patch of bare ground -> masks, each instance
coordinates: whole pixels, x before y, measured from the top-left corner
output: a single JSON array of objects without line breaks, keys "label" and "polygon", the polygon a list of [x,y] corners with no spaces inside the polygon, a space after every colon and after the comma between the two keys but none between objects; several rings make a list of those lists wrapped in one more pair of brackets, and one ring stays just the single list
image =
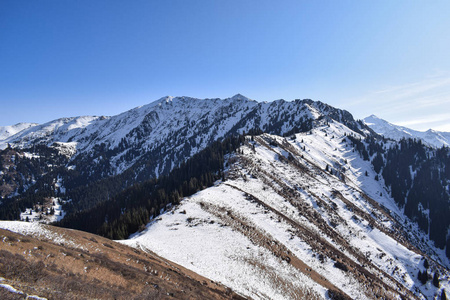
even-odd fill
[{"label": "patch of bare ground", "polygon": [[10,293],[7,289],[0,288],[0,299],[24,299],[24,295],[37,295],[50,299],[244,299],[223,286],[176,265],[154,254],[138,250],[95,235],[78,231],[46,226],[46,228],[70,241],[70,245],[77,245],[71,247],[61,243],[57,244],[45,239],[21,235],[7,230],[0,229],[0,276],[4,278],[1,283],[13,286],[17,290],[25,294]]}]

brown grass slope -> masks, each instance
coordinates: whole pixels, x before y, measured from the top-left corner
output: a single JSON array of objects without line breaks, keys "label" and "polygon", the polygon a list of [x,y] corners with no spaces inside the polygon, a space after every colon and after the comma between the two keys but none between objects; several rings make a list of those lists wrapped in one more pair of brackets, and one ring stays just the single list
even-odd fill
[{"label": "brown grass slope", "polygon": [[49,239],[22,235],[0,228],[0,276],[4,278],[1,283],[10,285],[24,294],[12,293],[0,286],[0,299],[25,299],[27,295],[36,295],[50,299],[244,299],[223,286],[162,258],[152,253],[146,253],[95,235],[79,231],[63,229],[50,226],[44,226],[48,230],[54,232],[71,243],[59,244]]}]

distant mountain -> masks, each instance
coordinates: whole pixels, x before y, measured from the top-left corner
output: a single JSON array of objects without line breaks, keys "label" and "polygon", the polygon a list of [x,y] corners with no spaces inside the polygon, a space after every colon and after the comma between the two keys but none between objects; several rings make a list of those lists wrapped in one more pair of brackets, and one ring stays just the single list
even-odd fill
[{"label": "distant mountain", "polygon": [[24,130],[37,125],[39,124],[35,123],[18,123],[18,124],[10,126],[0,126],[0,141],[4,140]]},{"label": "distant mountain", "polygon": [[0,141],[0,149],[10,145],[16,150],[25,149],[29,152],[38,145],[51,147],[68,156],[67,169],[76,170],[79,177],[84,179],[83,184],[101,179],[123,174],[122,182],[133,183],[167,174],[175,167],[216,140],[229,136],[257,129],[262,131],[281,135],[310,130],[318,120],[324,118],[341,122],[356,130],[360,130],[361,125],[354,120],[351,114],[323,103],[310,100],[297,100],[290,102],[282,100],[260,103],[238,94],[228,99],[198,99],[186,97],[164,97],[154,102],[111,117],[87,117],[63,118],[22,130]]},{"label": "distant mountain", "polygon": [[377,133],[391,139],[398,140],[405,138],[419,139],[426,144],[435,147],[450,146],[450,132],[441,132],[430,129],[425,132],[415,130],[401,126],[395,125],[377,117],[378,116],[372,115],[363,119],[364,123]]}]

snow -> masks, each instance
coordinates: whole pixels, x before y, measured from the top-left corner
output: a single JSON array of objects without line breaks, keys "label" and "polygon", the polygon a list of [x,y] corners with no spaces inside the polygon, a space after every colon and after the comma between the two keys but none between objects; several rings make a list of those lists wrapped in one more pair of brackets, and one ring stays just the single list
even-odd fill
[{"label": "snow", "polygon": [[[324,297],[326,291],[303,274],[285,262],[276,258],[266,249],[256,246],[247,238],[237,231],[230,230],[229,226],[224,225],[220,219],[213,214],[203,210],[200,203],[206,200],[212,204],[224,206],[228,209],[236,209],[235,205],[245,204],[242,193],[228,186],[220,185],[199,193],[186,200],[183,204],[173,211],[169,212],[149,225],[146,231],[130,240],[121,242],[143,249],[149,249],[198,273],[215,281],[219,281],[236,291],[245,295],[250,295],[256,299],[289,299],[289,289],[280,289],[276,282],[285,282],[299,289],[310,288]],[[240,213],[246,207],[239,206]],[[187,214],[179,213],[186,210]]]},{"label": "snow", "polygon": [[68,157],[71,157],[75,155],[77,151],[77,146],[78,142],[55,142],[53,145],[53,147],[59,151],[59,153]]},{"label": "snow", "polygon": [[[45,223],[47,224],[59,221],[65,217],[66,213],[63,209],[61,204],[57,203],[64,203],[68,202],[58,197],[53,197],[49,200],[52,204],[43,206],[42,205],[38,205],[39,211],[36,211],[36,209],[30,208],[26,208],[25,212],[21,212],[20,217],[20,221],[35,222]],[[61,193],[65,192],[64,186],[63,188],[62,186]],[[51,214],[51,209],[53,209],[55,213]],[[57,182],[56,187],[59,186]]]},{"label": "snow", "polygon": [[0,288],[3,288],[7,290],[12,293],[23,295],[24,295],[24,293],[19,291],[10,285],[6,284],[2,284],[4,283],[0,284]]},{"label": "snow", "polygon": [[18,123],[18,124],[10,126],[1,126],[0,129],[0,141],[4,140],[24,130],[37,125],[36,123]]},{"label": "snow", "polygon": [[62,234],[55,232],[52,228],[40,223],[36,222],[10,221],[0,221],[0,228],[4,229],[24,235],[40,238],[44,238],[51,241],[56,244],[60,244],[70,247],[87,250],[83,247],[73,241],[68,237]]},{"label": "snow", "polygon": [[[258,201],[285,216],[312,234],[316,234],[359,266],[359,260],[351,253],[357,253],[370,259],[370,264],[364,267],[394,289],[399,283],[422,299],[429,299],[440,292],[430,284],[423,286],[417,281],[417,273],[421,266],[422,256],[413,249],[393,239],[389,234],[394,228],[395,220],[384,216],[383,212],[366,200],[364,194],[386,207],[401,224],[411,224],[386,191],[383,180],[374,181],[375,174],[370,163],[363,160],[344,140],[345,135],[361,136],[339,123],[332,121],[312,130],[312,134],[297,134],[295,140],[264,134],[240,149],[249,162],[243,165],[238,161],[227,169],[229,179],[183,200],[179,206],[165,213],[149,224],[144,232],[134,235],[124,243],[142,249],[148,249],[213,280],[221,283],[244,295],[254,298],[288,299],[292,296],[275,287],[271,278],[260,269],[272,270],[281,281],[291,284],[287,290],[294,288],[310,289],[325,298],[324,288],[295,268],[275,255],[255,239],[255,234],[268,241],[284,247],[318,273],[354,299],[366,299],[371,291],[353,275],[336,268],[332,259],[320,262],[314,248],[300,236],[292,233],[297,231],[291,224],[264,206],[259,205]],[[338,222],[333,231],[341,235],[351,248],[346,249],[331,235],[320,228],[298,210],[297,203],[312,214],[315,210],[326,223]],[[302,173],[292,165],[281,160],[289,152],[308,169]],[[430,245],[433,258],[439,260],[448,267],[448,262],[443,251]],[[297,198],[286,198],[283,193],[286,187],[297,190]],[[288,148],[269,146],[269,140],[276,140],[279,145],[289,145]],[[247,224],[252,230],[247,232],[232,222]],[[448,271],[440,285],[449,289]],[[301,286],[293,286],[292,277],[301,278]],[[323,203],[336,205],[331,211],[326,210]],[[333,175],[324,171],[326,164],[332,167]],[[414,230],[415,236],[424,237],[418,230]],[[246,195],[251,195],[259,201],[249,200]],[[338,191],[344,200],[334,195]],[[337,173],[345,175],[344,182]],[[354,208],[347,206],[347,200]],[[369,220],[376,225],[369,226]]]},{"label": "snow", "polygon": [[[34,295],[25,295],[27,294],[16,289],[12,286],[8,284],[2,283],[0,283],[0,288],[2,288],[7,290],[12,293],[20,295],[23,295],[27,299],[46,300],[48,299]],[[6,279],[0,277],[0,282],[2,282]]]},{"label": "snow", "polygon": [[392,124],[384,120],[379,118],[374,115],[369,116],[363,119],[364,123],[379,134],[397,141],[403,138],[413,138],[422,140],[426,144],[430,146],[435,147],[450,146],[450,132],[440,132],[432,130],[431,129],[425,132],[413,130],[405,127]]}]

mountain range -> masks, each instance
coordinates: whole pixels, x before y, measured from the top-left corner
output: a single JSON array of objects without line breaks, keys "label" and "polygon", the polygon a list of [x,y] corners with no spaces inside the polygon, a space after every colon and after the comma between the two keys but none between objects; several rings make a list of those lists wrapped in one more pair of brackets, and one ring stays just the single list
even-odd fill
[{"label": "mountain range", "polygon": [[386,137],[397,141],[403,138],[419,139],[428,145],[435,147],[444,147],[442,146],[450,147],[450,132],[441,132],[430,129],[424,132],[415,130],[401,126],[395,125],[377,117],[378,116],[372,115],[363,119],[364,123],[372,129],[377,133],[382,135]]},{"label": "mountain range", "polygon": [[[156,254],[171,263],[233,290],[224,296],[264,299],[429,299],[440,297],[450,288],[449,190],[450,184],[450,155],[444,133],[435,132],[425,135],[390,124],[373,116],[357,122],[349,112],[312,100],[257,102],[238,94],[228,99],[198,99],[186,97],[167,97],[112,117],[79,117],[58,119],[41,125],[24,123],[0,129],[0,167],[1,219],[46,222],[57,226],[77,229],[115,239],[137,251]],[[0,227],[27,235],[26,223],[3,221]],[[186,298],[177,289],[175,298]],[[2,251],[10,247],[3,243]],[[407,130],[411,135],[400,135]]]}]

